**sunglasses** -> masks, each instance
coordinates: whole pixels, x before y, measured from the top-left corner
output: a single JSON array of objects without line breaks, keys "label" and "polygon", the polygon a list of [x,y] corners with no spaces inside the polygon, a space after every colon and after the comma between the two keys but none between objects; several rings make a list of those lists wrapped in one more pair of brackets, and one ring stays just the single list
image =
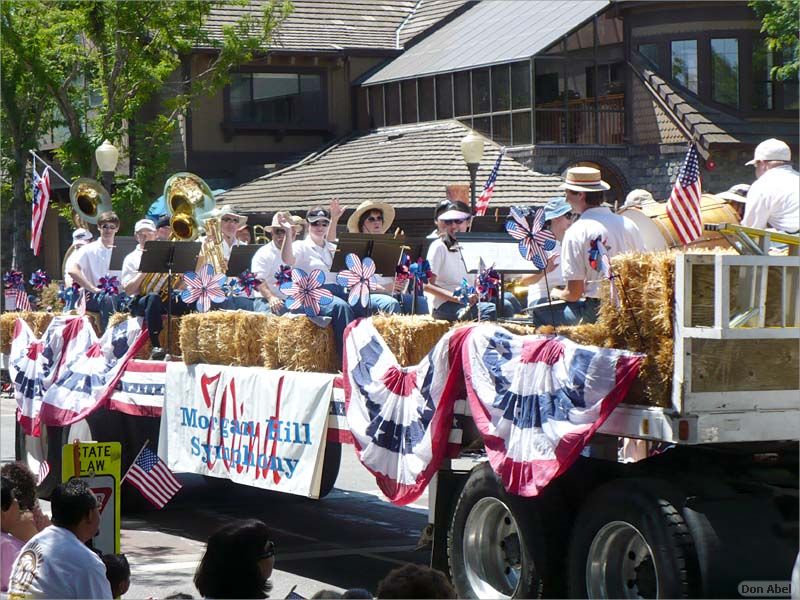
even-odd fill
[{"label": "sunglasses", "polygon": [[381,216],[370,216],[365,219],[366,222],[383,222],[383,217]]},{"label": "sunglasses", "polygon": [[220,221],[228,223],[233,222],[238,222],[239,220],[238,218],[230,217],[224,217],[220,219],[222,220]]},{"label": "sunglasses", "polygon": [[286,232],[287,231],[283,229],[273,228],[272,231],[273,235],[284,235]]},{"label": "sunglasses", "polygon": [[118,229],[118,226],[113,224],[102,224],[104,225],[100,225],[100,229],[107,230],[114,230]]},{"label": "sunglasses", "polygon": [[330,225],[330,221],[316,221],[309,224],[312,226],[322,227],[326,227]]},{"label": "sunglasses", "polygon": [[263,551],[259,557],[261,559],[267,559],[275,556],[276,551],[274,541],[268,541]]},{"label": "sunglasses", "polygon": [[443,220],[444,225],[449,225],[453,224],[460,225],[466,222],[466,219],[455,219],[451,220]]}]

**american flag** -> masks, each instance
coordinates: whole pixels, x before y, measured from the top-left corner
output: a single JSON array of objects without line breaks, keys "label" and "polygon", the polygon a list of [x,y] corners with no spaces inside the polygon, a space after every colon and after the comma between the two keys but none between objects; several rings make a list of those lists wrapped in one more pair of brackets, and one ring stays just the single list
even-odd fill
[{"label": "american flag", "polygon": [[41,484],[45,479],[50,472],[50,468],[49,464],[46,460],[42,460],[39,464],[37,476],[37,485],[41,485]]},{"label": "american flag", "polygon": [[20,284],[22,285],[14,291],[16,304],[16,310],[21,311],[31,311],[32,309],[29,297],[25,289],[24,284]]},{"label": "american flag", "polygon": [[145,498],[158,508],[163,508],[182,486],[161,459],[145,446],[123,480],[126,480],[139,490]]},{"label": "american flag", "polygon": [[485,214],[494,191],[497,177],[502,159],[505,153],[505,148],[502,148],[491,172],[484,186],[481,194],[476,203],[476,215],[480,216]]},{"label": "american flag", "polygon": [[701,185],[699,174],[699,164],[696,146],[692,144],[686,157],[667,203],[667,213],[681,241],[685,245],[694,241],[702,236],[703,227],[700,209]]},{"label": "american flag", "polygon": [[31,233],[31,245],[34,255],[38,255],[41,241],[43,227],[46,215],[50,197],[49,167],[46,167],[42,175],[38,175],[34,163],[33,172],[33,195],[32,210]]}]

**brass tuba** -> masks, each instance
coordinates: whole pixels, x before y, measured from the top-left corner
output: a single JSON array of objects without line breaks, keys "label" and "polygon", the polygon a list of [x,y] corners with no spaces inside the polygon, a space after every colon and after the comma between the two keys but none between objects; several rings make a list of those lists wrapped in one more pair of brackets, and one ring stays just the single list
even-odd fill
[{"label": "brass tuba", "polygon": [[112,205],[109,192],[97,181],[89,178],[82,177],[77,179],[71,184],[69,194],[71,203],[74,210],[78,217],[87,223],[96,224],[100,214],[112,210]]},{"label": "brass tuba", "polygon": [[181,241],[191,241],[197,238],[201,233],[203,215],[213,210],[216,205],[211,189],[200,177],[188,172],[182,172],[172,175],[167,181],[164,188],[164,197],[170,221],[174,239]]}]

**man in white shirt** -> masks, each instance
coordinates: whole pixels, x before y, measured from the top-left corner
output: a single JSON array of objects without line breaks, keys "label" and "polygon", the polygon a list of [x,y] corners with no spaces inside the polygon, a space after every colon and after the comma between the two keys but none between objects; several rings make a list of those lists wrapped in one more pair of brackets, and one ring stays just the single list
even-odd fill
[{"label": "man in white shirt", "polygon": [[65,257],[63,271],[63,280],[66,296],[64,311],[66,312],[74,309],[77,301],[77,288],[73,286],[73,280],[69,273],[75,263],[77,256],[77,250],[86,244],[92,241],[92,234],[87,229],[79,228],[72,233],[73,243],[67,251]]},{"label": "man in white shirt", "polygon": [[779,140],[773,138],[764,141],[756,147],[753,159],[745,164],[755,166],[757,180],[749,187],[742,225],[748,227],[763,229],[768,227],[781,232],[796,234],[800,228],[800,174],[791,166],[791,151],[788,145]]},{"label": "man in white shirt", "polygon": [[80,479],[73,479],[56,487],[51,497],[52,524],[31,538],[21,550],[13,565],[9,585],[9,599],[57,598],[86,599],[112,598],[111,588],[106,576],[105,565],[97,555],[84,544],[97,534],[100,524],[100,513],[96,497],[86,482]]},{"label": "man in white shirt", "polygon": [[261,282],[258,290],[262,297],[254,300],[254,311],[270,313],[277,315],[283,314],[286,310],[284,303],[286,296],[279,288],[276,279],[276,273],[280,272],[282,265],[289,265],[292,259],[292,245],[293,235],[297,230],[292,221],[290,213],[285,211],[279,211],[273,217],[271,226],[265,228],[270,234],[272,238],[270,242],[262,247],[254,254],[251,265],[251,271]]},{"label": "man in white shirt", "polygon": [[237,234],[238,230],[246,225],[248,219],[246,216],[237,214],[232,206],[227,205],[221,208],[224,212],[220,215],[222,239],[221,241],[223,256],[227,262],[230,258],[232,247],[246,244],[238,239]]},{"label": "man in white shirt", "polygon": [[590,252],[592,243],[596,241],[603,244],[609,259],[618,254],[644,250],[644,243],[640,233],[634,222],[603,207],[603,192],[611,188],[602,178],[600,170],[590,167],[576,167],[568,170],[562,189],[566,189],[566,198],[575,213],[580,214],[580,218],[563,235],[561,263],[566,289],[551,291],[551,299],[564,301],[563,312],[555,314],[555,325],[573,325],[581,322],[588,323],[596,321],[599,305],[600,283],[604,275],[590,265]]},{"label": "man in white shirt", "polygon": [[99,280],[103,277],[113,276],[120,277],[120,271],[111,271],[109,267],[114,244],[114,239],[120,225],[120,221],[117,215],[112,210],[99,214],[97,225],[100,232],[100,238],[84,246],[75,252],[79,254],[67,272],[80,287],[89,295],[86,302],[86,310],[94,312],[99,312],[102,331],[106,328],[110,314],[118,310],[121,300],[120,295],[114,295],[103,293],[99,287]]}]

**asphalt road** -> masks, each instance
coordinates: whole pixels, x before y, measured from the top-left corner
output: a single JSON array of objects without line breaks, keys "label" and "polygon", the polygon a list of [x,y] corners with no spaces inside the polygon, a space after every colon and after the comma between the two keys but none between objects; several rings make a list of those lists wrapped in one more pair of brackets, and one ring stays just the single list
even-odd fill
[{"label": "asphalt road", "polygon": [[[371,474],[360,465],[351,447],[345,446],[336,487],[327,498],[316,500],[266,492],[255,488],[226,484],[209,485],[201,476],[178,475],[185,487],[163,510],[122,515],[121,546],[132,567],[132,586],[125,598],[161,598],[179,591],[200,597],[191,580],[209,535],[222,524],[241,518],[259,518],[270,527],[277,550],[271,598],[284,598],[292,588],[307,599],[320,589],[343,590],[352,587],[364,587],[374,592],[380,579],[395,567],[406,562],[428,564],[430,556],[429,550],[415,550],[427,520],[427,494],[408,507],[396,507],[383,500]],[[4,396],[0,401],[0,462],[13,461],[14,400]]]}]

